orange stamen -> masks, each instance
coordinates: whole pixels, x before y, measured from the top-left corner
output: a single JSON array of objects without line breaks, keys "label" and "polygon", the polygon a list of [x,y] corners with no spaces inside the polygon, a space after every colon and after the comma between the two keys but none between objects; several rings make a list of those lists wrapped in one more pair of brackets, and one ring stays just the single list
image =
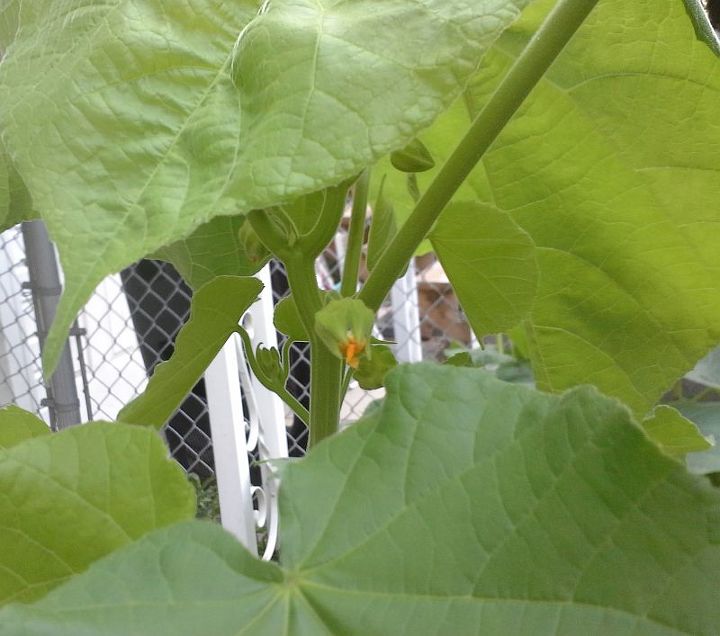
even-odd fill
[{"label": "orange stamen", "polygon": [[359,357],[365,349],[366,344],[356,342],[351,336],[347,342],[340,345],[340,349],[346,363],[353,369],[357,369],[359,365]]}]

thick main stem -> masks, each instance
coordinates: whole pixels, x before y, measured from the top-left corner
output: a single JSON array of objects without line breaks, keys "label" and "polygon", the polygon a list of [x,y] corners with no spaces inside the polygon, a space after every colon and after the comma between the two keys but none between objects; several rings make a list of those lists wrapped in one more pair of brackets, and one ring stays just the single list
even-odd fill
[{"label": "thick main stem", "polygon": [[342,296],[346,297],[353,296],[356,292],[362,247],[364,238],[370,175],[369,169],[363,172],[355,184],[350,222],[348,233],[348,239],[342,278],[341,291]]},{"label": "thick main stem", "polygon": [[343,363],[338,357],[334,356],[321,340],[314,335],[314,315],[323,307],[315,275],[314,263],[299,255],[296,259],[289,259],[285,263],[290,287],[301,319],[310,339],[311,349],[310,433],[309,446],[313,446],[336,432],[339,420],[340,406],[340,389],[342,377]]},{"label": "thick main stem", "polygon": [[510,70],[419,201],[411,215],[378,261],[359,296],[369,308],[377,310],[419,245],[450,200],[501,132],[595,6],[598,0],[560,0]]}]

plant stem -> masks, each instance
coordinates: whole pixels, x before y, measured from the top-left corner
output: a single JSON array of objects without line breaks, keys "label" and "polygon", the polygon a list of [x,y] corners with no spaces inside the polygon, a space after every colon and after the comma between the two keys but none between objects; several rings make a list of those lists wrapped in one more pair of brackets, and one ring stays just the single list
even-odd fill
[{"label": "plant stem", "polygon": [[309,336],[311,348],[311,362],[310,431],[309,448],[337,431],[340,409],[340,388],[343,366],[343,362],[330,351],[321,340],[314,335],[314,315],[323,307],[315,275],[314,261],[300,255],[285,262],[290,287],[302,322]]},{"label": "plant stem", "polygon": [[378,261],[359,296],[370,309],[377,310],[393,284],[442,211],[551,65],[595,6],[598,0],[559,0],[485,106],[418,202],[412,213]]},{"label": "plant stem", "polygon": [[368,168],[360,176],[354,187],[353,201],[343,273],[341,287],[341,295],[345,297],[353,296],[356,292],[362,247],[365,231],[365,225],[370,177],[370,172]]}]

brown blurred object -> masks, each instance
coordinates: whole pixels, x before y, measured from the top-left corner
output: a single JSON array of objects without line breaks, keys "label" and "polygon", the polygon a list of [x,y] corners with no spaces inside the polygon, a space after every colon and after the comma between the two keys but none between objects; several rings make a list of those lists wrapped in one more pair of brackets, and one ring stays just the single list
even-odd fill
[{"label": "brown blurred object", "polygon": [[443,349],[453,341],[469,346],[471,342],[471,329],[460,306],[456,295],[447,277],[440,264],[431,253],[417,258],[416,262],[418,274],[418,297],[421,326],[421,337],[423,341],[429,341],[435,339],[441,339]]}]

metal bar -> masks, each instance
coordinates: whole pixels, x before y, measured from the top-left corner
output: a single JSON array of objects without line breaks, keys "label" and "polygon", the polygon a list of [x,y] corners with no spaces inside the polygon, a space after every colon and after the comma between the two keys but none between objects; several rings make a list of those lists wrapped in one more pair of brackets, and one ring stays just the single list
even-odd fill
[{"label": "metal bar", "polygon": [[[56,313],[62,289],[55,251],[42,220],[22,223],[22,232],[25,245],[26,261],[30,279],[28,287],[31,291],[34,305],[41,351],[43,351],[47,335]],[[54,430],[60,430],[81,422],[80,407],[69,341],[66,341],[56,370],[46,384],[48,395],[48,404],[51,416],[51,425]]]}]

